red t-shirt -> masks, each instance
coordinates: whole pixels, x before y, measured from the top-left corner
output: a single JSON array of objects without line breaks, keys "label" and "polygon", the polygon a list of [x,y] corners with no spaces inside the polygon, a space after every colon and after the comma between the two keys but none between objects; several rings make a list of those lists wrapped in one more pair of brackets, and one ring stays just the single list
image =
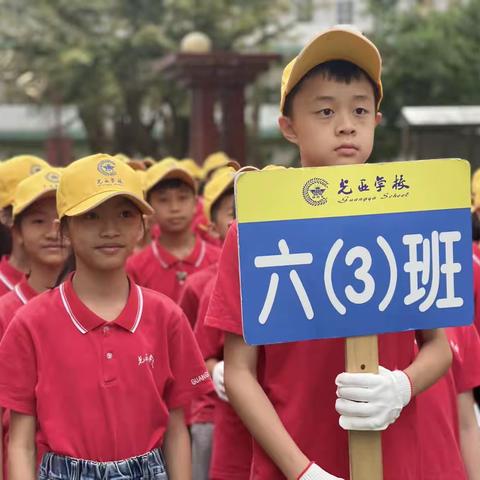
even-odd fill
[{"label": "red t-shirt", "polygon": [[[273,405],[283,424],[294,440],[307,457],[335,476],[349,479],[348,435],[339,425],[339,417],[335,410],[336,392],[335,377],[345,370],[344,339],[329,339],[282,344],[259,347],[258,355],[257,378]],[[217,280],[207,314],[206,324],[242,336],[237,236],[238,231],[235,223],[229,230],[221,256]],[[414,398],[403,411],[399,419],[382,434],[384,473],[384,480],[420,480],[420,472],[416,426],[416,403]],[[381,365],[392,370],[406,368],[414,360],[414,331],[397,334],[379,335],[379,356]],[[258,444],[254,442],[251,480],[277,480],[283,476]]]},{"label": "red t-shirt", "polygon": [[480,386],[480,342],[476,329],[472,326],[445,329],[454,355],[452,365],[448,372],[434,385],[418,396],[419,432],[422,460],[422,480],[467,480],[460,446],[457,399],[458,394],[471,390],[475,387]]},{"label": "red t-shirt", "polygon": [[216,276],[218,268],[218,263],[214,263],[206,268],[193,274],[187,278],[180,295],[179,301],[178,303],[184,312],[193,328],[196,322],[199,308],[200,299],[204,291],[205,286]]},{"label": "red t-shirt", "polygon": [[[200,404],[201,409],[197,412],[197,418],[214,423],[212,454],[210,465],[210,479],[248,480],[250,475],[250,469],[252,458],[252,437],[228,402],[222,400],[214,393],[202,397],[194,402]],[[195,331],[196,338],[205,360],[211,358],[223,360],[224,331],[207,326],[204,322],[208,307],[209,301],[215,285],[215,278],[212,278],[205,288],[204,294],[201,299]]]},{"label": "red t-shirt", "polygon": [[161,445],[168,421],[169,410],[184,407],[196,396],[211,391],[213,386],[188,322],[178,306],[166,297],[148,289],[140,288],[132,282],[126,307],[114,322],[106,322],[86,307],[77,296],[69,279],[59,287],[41,294],[17,312],[0,345],[0,406],[38,418],[38,442],[50,451],[63,455],[98,461],[112,461],[140,455]]},{"label": "red t-shirt", "polygon": [[23,273],[13,267],[9,262],[7,256],[3,256],[0,260],[0,297],[9,292],[13,290],[14,286],[19,282],[20,282],[23,276]]},{"label": "red t-shirt", "polygon": [[216,247],[204,241],[197,236],[194,247],[189,256],[181,260],[174,256],[164,248],[156,241],[154,241],[140,252],[130,257],[127,263],[127,271],[137,284],[165,294],[177,302],[184,284],[188,276],[218,261],[220,250]]}]

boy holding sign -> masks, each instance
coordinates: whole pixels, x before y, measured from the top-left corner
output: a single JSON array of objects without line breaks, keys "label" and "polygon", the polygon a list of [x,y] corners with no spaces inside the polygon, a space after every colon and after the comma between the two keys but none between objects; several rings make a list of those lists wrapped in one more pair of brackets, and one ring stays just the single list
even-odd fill
[{"label": "boy holding sign", "polygon": [[[389,480],[414,480],[420,477],[414,396],[434,383],[447,369],[451,361],[451,354],[443,330],[426,330],[415,332],[420,349],[416,358],[414,350],[414,332],[380,335],[379,340],[380,375],[345,373],[344,339],[317,340],[258,347],[248,346],[242,338],[237,233],[235,224],[228,233],[221,258],[217,282],[206,319],[207,324],[227,332],[224,352],[227,393],[232,404],[255,439],[251,479],[272,480],[286,477],[290,480],[330,480],[349,477],[348,443],[346,430],[386,430],[383,437],[384,479]],[[340,27],[331,29],[314,38],[285,69],[282,78],[280,128],[286,139],[298,145],[303,167],[361,164],[367,161],[373,148],[374,130],[382,118],[378,110],[382,98],[381,59],[377,48],[359,32]],[[334,408],[340,413],[340,423]]]}]

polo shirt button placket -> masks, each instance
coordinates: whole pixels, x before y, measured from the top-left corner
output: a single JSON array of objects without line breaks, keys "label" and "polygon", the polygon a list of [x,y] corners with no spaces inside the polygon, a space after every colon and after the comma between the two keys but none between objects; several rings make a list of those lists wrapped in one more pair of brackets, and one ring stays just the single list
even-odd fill
[{"label": "polo shirt button placket", "polygon": [[105,325],[107,326],[102,327],[102,339],[103,347],[102,351],[104,352],[103,361],[103,379],[105,384],[109,384],[115,381],[117,377],[117,365],[116,358],[114,354],[114,349],[112,343],[112,339],[115,333],[111,326]]}]

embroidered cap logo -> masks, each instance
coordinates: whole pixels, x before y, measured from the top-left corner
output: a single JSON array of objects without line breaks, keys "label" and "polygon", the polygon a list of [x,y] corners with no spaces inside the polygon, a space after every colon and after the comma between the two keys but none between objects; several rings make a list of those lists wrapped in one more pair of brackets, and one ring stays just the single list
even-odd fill
[{"label": "embroidered cap logo", "polygon": [[49,182],[54,184],[58,184],[60,180],[60,175],[54,172],[49,172],[45,175],[45,179]]},{"label": "embroidered cap logo", "polygon": [[113,176],[117,174],[116,170],[116,166],[114,162],[111,160],[103,160],[99,162],[97,166],[97,170],[103,175],[108,176]]}]

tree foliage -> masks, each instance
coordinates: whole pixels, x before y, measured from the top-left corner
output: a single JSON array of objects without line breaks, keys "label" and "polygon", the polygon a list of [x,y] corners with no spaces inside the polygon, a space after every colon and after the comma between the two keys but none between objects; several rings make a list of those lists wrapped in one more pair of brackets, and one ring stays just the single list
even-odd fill
[{"label": "tree foliage", "polygon": [[480,55],[479,51],[480,39],[480,0],[472,0],[465,2],[452,2],[452,6],[446,11],[437,11],[425,7],[421,1],[416,7],[407,11],[399,11],[396,0],[372,0],[371,11],[375,19],[375,31],[374,40],[381,52],[384,64],[383,77],[385,97],[381,107],[386,119],[386,126],[383,137],[386,157],[394,154],[399,147],[397,124],[402,106],[411,105],[459,105],[480,104]]},{"label": "tree foliage", "polygon": [[188,96],[174,84],[159,77],[153,64],[167,53],[178,50],[179,43],[185,34],[195,30],[207,33],[216,49],[226,50],[239,49],[246,45],[257,46],[267,41],[283,28],[276,20],[284,13],[285,0],[22,0],[0,0],[0,77],[7,86],[7,92],[13,95],[28,97],[39,103],[76,104],[87,130],[90,146],[93,151],[106,150],[155,156],[182,151],[182,122],[185,123],[185,100]]}]

